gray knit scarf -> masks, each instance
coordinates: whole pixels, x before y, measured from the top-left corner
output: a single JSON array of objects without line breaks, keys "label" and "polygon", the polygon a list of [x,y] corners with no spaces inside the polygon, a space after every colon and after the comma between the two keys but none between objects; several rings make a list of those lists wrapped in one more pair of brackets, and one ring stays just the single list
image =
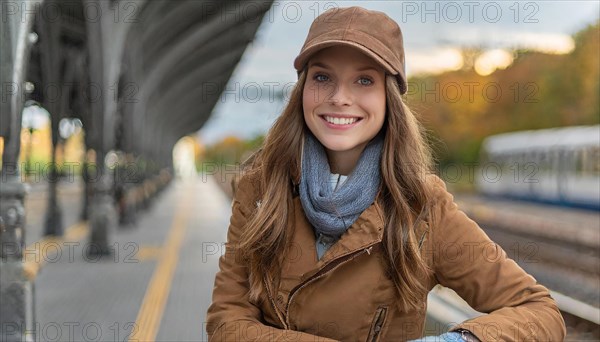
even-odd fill
[{"label": "gray knit scarf", "polygon": [[338,238],[353,224],[363,211],[373,203],[378,192],[380,184],[380,162],[383,145],[383,137],[380,133],[370,141],[363,151],[356,166],[343,184],[334,192],[329,184],[330,174],[330,169],[327,156],[323,145],[308,131],[305,135],[302,162],[301,177],[299,187],[299,195],[305,214],[318,234],[319,233]]}]

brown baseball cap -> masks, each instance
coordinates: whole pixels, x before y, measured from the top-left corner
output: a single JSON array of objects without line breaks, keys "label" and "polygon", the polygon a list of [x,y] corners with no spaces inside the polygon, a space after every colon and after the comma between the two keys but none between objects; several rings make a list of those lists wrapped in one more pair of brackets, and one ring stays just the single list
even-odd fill
[{"label": "brown baseball cap", "polygon": [[407,90],[407,83],[405,75],[405,58],[402,33],[398,24],[385,13],[378,11],[369,10],[356,6],[351,7],[329,9],[314,20],[311,26],[305,42],[299,54],[294,61],[294,67],[299,72],[303,69],[310,58],[313,54],[325,48],[337,45],[345,45],[357,48],[376,61],[389,73],[397,76],[400,87],[401,93],[405,94]]}]

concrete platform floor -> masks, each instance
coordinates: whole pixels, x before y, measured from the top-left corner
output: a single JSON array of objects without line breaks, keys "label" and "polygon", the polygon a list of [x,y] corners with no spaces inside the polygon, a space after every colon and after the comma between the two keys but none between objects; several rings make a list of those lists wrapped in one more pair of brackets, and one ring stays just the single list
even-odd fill
[{"label": "concrete platform floor", "polygon": [[79,241],[58,241],[52,244],[56,252],[44,256],[45,264],[35,279],[36,323],[36,341],[195,341],[206,340],[205,315],[210,302],[215,273],[218,267],[218,258],[223,251],[230,215],[230,201],[218,187],[213,178],[199,176],[192,179],[175,181],[158,197],[149,210],[139,217],[136,227],[114,230],[111,235],[113,254],[104,258],[89,257],[86,252],[90,248],[86,237]]}]

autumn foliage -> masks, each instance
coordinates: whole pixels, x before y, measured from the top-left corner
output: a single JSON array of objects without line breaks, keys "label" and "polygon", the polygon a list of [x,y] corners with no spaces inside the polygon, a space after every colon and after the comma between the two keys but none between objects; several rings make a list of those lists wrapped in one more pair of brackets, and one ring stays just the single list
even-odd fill
[{"label": "autumn foliage", "polygon": [[596,23],[574,35],[575,48],[570,54],[554,55],[530,51],[515,51],[514,62],[505,70],[498,70],[487,76],[480,76],[471,68],[430,76],[412,78],[407,100],[427,129],[440,164],[455,162],[473,162],[477,160],[480,143],[487,136],[504,132],[565,126],[598,124],[600,120],[600,71],[600,24]]}]

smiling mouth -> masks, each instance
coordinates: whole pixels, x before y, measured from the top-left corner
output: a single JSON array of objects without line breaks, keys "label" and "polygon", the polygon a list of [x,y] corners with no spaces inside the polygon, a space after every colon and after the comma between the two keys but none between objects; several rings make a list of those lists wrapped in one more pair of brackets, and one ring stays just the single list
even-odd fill
[{"label": "smiling mouth", "polygon": [[361,120],[362,120],[362,118],[354,117],[337,117],[325,115],[321,115],[320,117],[326,121],[332,124],[339,125],[349,125]]}]

